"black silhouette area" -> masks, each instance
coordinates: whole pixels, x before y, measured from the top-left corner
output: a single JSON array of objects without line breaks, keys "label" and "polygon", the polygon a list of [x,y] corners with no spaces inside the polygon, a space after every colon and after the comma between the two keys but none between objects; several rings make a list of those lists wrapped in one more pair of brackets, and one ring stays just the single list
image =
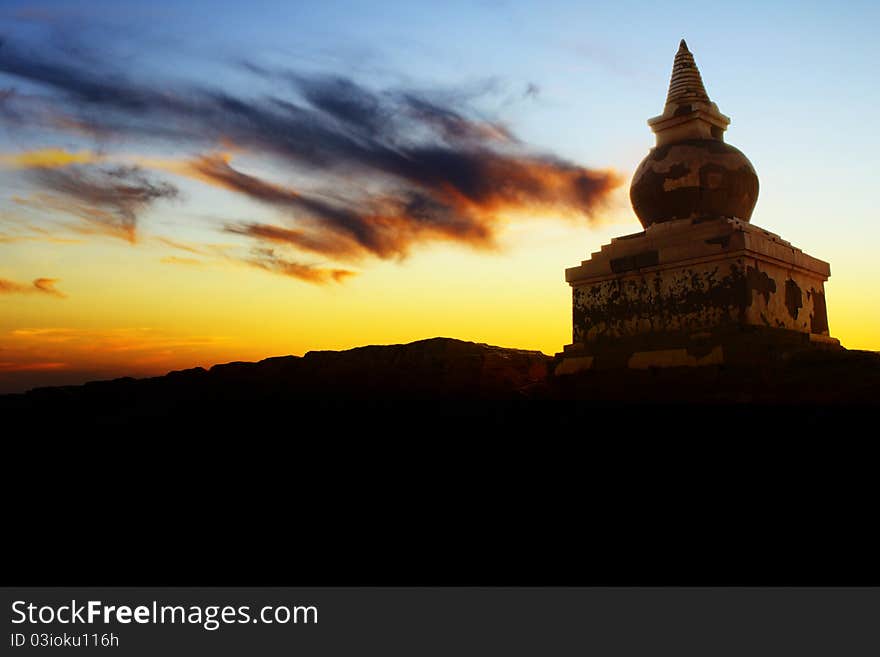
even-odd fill
[{"label": "black silhouette area", "polygon": [[414,435],[438,429],[454,430],[509,426],[544,433],[569,427],[603,437],[669,429],[695,433],[730,428],[746,433],[777,428],[794,437],[813,433],[812,421],[873,419],[880,408],[880,353],[853,350],[797,352],[758,366],[719,365],[693,368],[613,369],[554,376],[557,359],[538,352],[497,347],[446,338],[435,338],[402,345],[369,346],[343,351],[314,351],[305,355],[270,358],[256,363],[237,362],[173,372],[163,376],[143,379],[124,378],[75,386],[38,388],[25,393],[0,396],[0,410],[7,423],[24,420],[30,427],[87,425],[131,428],[246,425],[250,428],[269,423],[290,427],[318,423],[323,431],[362,430],[367,427]]},{"label": "black silhouette area", "polygon": [[[726,366],[635,371],[618,369],[555,377],[554,357],[437,337],[404,345],[376,346],[180,371],[149,379],[121,379],[0,396],[8,480],[17,480],[10,495],[10,578],[19,583],[54,585],[431,585],[862,584],[879,581],[872,519],[876,460],[872,458],[880,385],[880,354],[854,351],[811,351],[756,368]],[[51,492],[48,505],[37,493]]]}]

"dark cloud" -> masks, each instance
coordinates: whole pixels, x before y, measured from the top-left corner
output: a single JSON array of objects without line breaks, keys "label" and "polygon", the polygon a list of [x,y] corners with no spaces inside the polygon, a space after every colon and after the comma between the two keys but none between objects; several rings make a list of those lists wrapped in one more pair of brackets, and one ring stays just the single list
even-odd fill
[{"label": "dark cloud", "polygon": [[[294,170],[321,180],[314,189],[294,189],[244,173],[222,158],[206,156],[189,163],[200,178],[282,210],[292,225],[277,228],[254,223],[229,226],[230,231],[331,256],[374,255],[381,258],[405,256],[415,242],[442,239],[482,246],[491,246],[502,217],[507,212],[532,212],[595,220],[611,191],[623,181],[613,172],[586,168],[550,155],[531,152],[501,123],[481,118],[464,103],[410,90],[374,91],[342,76],[309,76],[287,72],[271,72],[252,64],[242,69],[253,74],[272,77],[286,94],[250,98],[206,87],[150,83],[125,75],[79,64],[76,58],[56,58],[47,48],[27,52],[6,42],[0,48],[0,72],[42,87],[52,95],[55,114],[66,118],[55,127],[69,126],[79,132],[183,143],[210,149],[229,142],[251,153],[266,155]],[[173,194],[162,192],[158,196],[147,194],[143,201],[103,203],[122,226],[133,225],[136,207]],[[63,173],[45,175],[41,182],[51,189],[69,188],[71,197],[100,196],[95,189],[67,183]],[[537,94],[537,85],[530,85],[525,95]]]},{"label": "dark cloud", "polygon": [[0,120],[10,124],[16,124],[21,122],[22,118],[21,113],[16,106],[16,93],[14,89],[9,88],[7,89],[0,89]]},{"label": "dark cloud", "polygon": [[51,194],[41,194],[37,200],[49,209],[64,211],[79,217],[106,233],[135,242],[138,214],[158,200],[178,197],[178,189],[167,182],[155,181],[144,171],[137,167],[107,167],[88,165],[76,165],[62,168],[33,168],[26,174],[43,189]]},{"label": "dark cloud", "polygon": [[[163,96],[148,87],[141,89],[127,81],[124,76],[107,71],[89,71],[66,62],[44,59],[41,55],[49,49],[41,47],[25,52],[17,48],[6,39],[0,39],[0,72],[47,87],[66,94],[71,99],[93,104],[119,108],[129,111],[148,111],[158,107]],[[85,57],[88,63],[94,65],[93,57]]]},{"label": "dark cloud", "polygon": [[293,246],[301,250],[327,255],[336,256],[344,259],[363,255],[363,251],[357,243],[346,239],[340,235],[326,235],[317,230],[313,231],[298,229],[292,229],[268,224],[248,222],[244,222],[237,224],[230,224],[226,226],[227,232],[255,238],[259,240],[278,243]]},{"label": "dark cloud", "polygon": [[473,143],[499,141],[516,142],[515,137],[502,124],[485,121],[477,122],[470,120],[448,107],[444,107],[430,100],[416,96],[412,93],[406,93],[399,97],[408,114],[417,122],[431,128],[446,141],[462,143]]},{"label": "dark cloud", "polygon": [[300,211],[324,220],[333,226],[356,233],[366,242],[370,242],[371,238],[359,224],[357,216],[343,208],[315,197],[308,196],[236,170],[223,157],[211,156],[203,156],[192,161],[190,165],[200,176],[218,185],[241,193],[268,204],[288,207],[295,211]]},{"label": "dark cloud", "polygon": [[357,133],[372,136],[380,136],[388,130],[389,124],[394,118],[390,108],[384,107],[378,96],[368,91],[352,81],[341,77],[309,78],[294,76],[293,80],[303,93],[303,97],[315,108],[340,122]]},{"label": "dark cloud", "polygon": [[202,178],[223,187],[242,193],[264,203],[301,213],[300,223],[306,225],[308,229],[287,230],[252,224],[247,224],[226,228],[231,232],[277,241],[283,241],[307,250],[335,256],[355,256],[367,253],[383,258],[405,256],[411,243],[427,236],[490,244],[492,231],[482,224],[479,218],[460,215],[451,208],[428,195],[411,190],[396,195],[392,193],[362,197],[355,203],[342,200],[331,200],[303,194],[243,173],[235,169],[221,157],[201,157],[191,162],[192,169]]},{"label": "dark cloud", "polygon": [[36,278],[30,285],[0,278],[0,294],[16,294],[39,293],[45,294],[59,298],[64,298],[67,296],[54,286],[59,279],[47,278]]},{"label": "dark cloud", "polygon": [[[417,184],[379,194],[363,195],[354,202],[318,198],[239,172],[221,157],[200,157],[190,164],[202,178],[265,203],[302,213],[310,222],[311,232],[296,231],[286,234],[286,241],[306,249],[332,255],[353,255],[362,250],[382,258],[405,256],[413,243],[429,239],[443,239],[483,246],[492,246],[499,213],[508,210],[538,210],[568,214],[592,211],[613,186],[615,178],[562,162],[549,163],[546,159],[504,157],[488,151],[477,153],[458,153],[449,149],[419,150],[419,165],[400,173]],[[256,236],[260,233],[252,226],[232,227],[232,232]],[[344,240],[338,245],[332,244],[334,235]],[[269,239],[281,240],[277,233]],[[360,249],[353,248],[352,239]]]}]

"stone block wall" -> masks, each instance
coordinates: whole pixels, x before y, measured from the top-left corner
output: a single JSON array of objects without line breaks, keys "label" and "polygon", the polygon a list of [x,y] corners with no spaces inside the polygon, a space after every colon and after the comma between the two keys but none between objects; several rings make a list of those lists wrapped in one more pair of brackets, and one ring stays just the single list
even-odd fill
[{"label": "stone block wall", "polygon": [[824,284],[831,272],[828,264],[805,253],[770,232],[737,219],[721,218],[713,220],[689,220],[649,226],[644,232],[615,239],[578,266],[565,271],[572,290],[573,343],[563,349],[570,368],[577,358],[580,367],[595,367],[598,361],[612,367],[636,367],[716,364],[744,358],[758,360],[780,354],[787,348],[815,344],[840,347],[829,334]]},{"label": "stone block wall", "polygon": [[579,343],[662,332],[698,332],[736,325],[780,328],[829,336],[823,278],[754,257],[740,256],[718,260],[662,269],[658,267],[574,286],[572,290],[573,322],[573,342]]}]

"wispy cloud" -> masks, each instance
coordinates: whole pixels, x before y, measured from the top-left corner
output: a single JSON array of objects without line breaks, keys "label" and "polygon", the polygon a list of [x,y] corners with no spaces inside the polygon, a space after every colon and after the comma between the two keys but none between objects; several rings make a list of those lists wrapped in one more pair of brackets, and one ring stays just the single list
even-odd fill
[{"label": "wispy cloud", "polygon": [[100,167],[79,165],[71,165],[63,168],[36,167],[29,170],[29,176],[44,192],[25,201],[32,207],[39,207],[76,216],[88,222],[92,229],[133,242],[137,239],[137,221],[139,213],[161,199],[170,199],[178,197],[178,189],[169,183],[162,181],[155,181],[148,173],[137,167],[127,166]]},{"label": "wispy cloud", "polygon": [[31,284],[26,284],[6,279],[0,278],[0,294],[26,294],[37,293],[65,299],[66,295],[55,287],[59,279],[49,278],[38,278],[33,280]]},{"label": "wispy cloud", "polygon": [[205,255],[208,253],[207,249],[197,245],[191,244],[165,236],[156,236],[155,240],[159,243],[172,248],[198,255]]},{"label": "wispy cloud", "polygon": [[290,260],[277,253],[273,248],[254,248],[250,258],[244,259],[247,263],[264,270],[313,283],[323,284],[333,281],[339,283],[351,277],[355,276],[357,272],[339,268],[326,268]]},{"label": "wispy cloud", "polygon": [[[508,215],[550,215],[597,222],[612,192],[624,179],[613,171],[589,168],[528,147],[502,122],[485,118],[466,102],[412,89],[373,89],[344,76],[269,70],[250,63],[238,72],[271,79],[276,90],[272,95],[247,96],[202,85],[147,81],[113,69],[95,57],[57,57],[50,48],[32,49],[7,41],[0,46],[0,72],[41,88],[52,108],[42,114],[65,117],[54,127],[149,142],[154,148],[186,146],[207,154],[189,159],[143,160],[140,165],[170,171],[237,193],[281,212],[281,224],[256,221],[225,222],[224,231],[254,240],[256,250],[242,259],[278,273],[314,271],[287,267],[281,249],[311,252],[330,259],[404,258],[420,243],[439,240],[479,247],[493,247]],[[128,169],[121,189],[107,168],[99,177],[87,176],[84,163],[71,163],[63,168],[40,167],[31,180],[42,189],[74,201],[70,212],[133,241],[137,212],[158,199],[175,197],[176,189],[146,180],[142,171]],[[295,186],[256,175],[215,152],[229,143],[248,156],[273,162],[279,178],[303,180]],[[60,152],[41,156],[58,163],[66,159]],[[304,273],[300,278],[317,282],[327,277]],[[536,95],[538,86],[531,84],[525,95]]]},{"label": "wispy cloud", "polygon": [[161,259],[161,263],[170,264],[192,266],[200,266],[204,264],[204,261],[194,258],[183,257],[175,256],[166,256]]},{"label": "wispy cloud", "polygon": [[331,255],[344,259],[360,256],[363,251],[358,243],[344,235],[338,234],[323,234],[318,230],[309,231],[298,228],[293,229],[269,224],[246,222],[241,222],[236,224],[227,224],[226,229],[229,233],[243,235],[263,241],[293,246],[301,250],[322,254]]},{"label": "wispy cloud", "polygon": [[103,159],[101,155],[88,150],[76,152],[72,152],[59,148],[47,148],[43,149],[27,150],[14,153],[0,153],[0,167],[18,169],[63,167],[73,164],[79,164],[99,162]]},{"label": "wispy cloud", "polygon": [[57,244],[76,244],[81,243],[81,240],[63,237],[54,237],[46,233],[41,233],[36,235],[30,234],[11,234],[0,232],[0,244],[8,244],[24,242],[45,242]]}]

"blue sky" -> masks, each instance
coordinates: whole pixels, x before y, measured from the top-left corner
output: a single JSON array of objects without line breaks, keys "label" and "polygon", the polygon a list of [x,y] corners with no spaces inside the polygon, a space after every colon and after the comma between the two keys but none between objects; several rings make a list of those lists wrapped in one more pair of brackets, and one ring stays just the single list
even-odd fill
[{"label": "blue sky", "polygon": [[[652,139],[643,121],[661,111],[672,58],[679,38],[686,37],[702,71],[710,95],[733,120],[726,137],[750,156],[764,184],[761,199],[784,189],[789,203],[815,217],[816,202],[800,203],[790,178],[804,176],[808,190],[825,178],[814,164],[836,154],[840,196],[852,196],[853,208],[865,209],[856,196],[845,193],[871,184],[864,164],[876,162],[878,137],[865,125],[880,100],[875,66],[880,57],[876,28],[880,18],[880,4],[869,2],[616,2],[289,2],[206,0],[135,2],[128,0],[69,2],[25,2],[5,0],[0,16],[3,34],[46,31],[46,23],[54,24],[52,31],[111,48],[143,73],[153,68],[197,80],[216,80],[242,88],[249,80],[236,77],[233,65],[237,58],[345,73],[368,83],[459,87],[493,81],[499,92],[485,101],[486,111],[511,124],[526,141],[587,164],[632,169]],[[540,89],[536,97],[521,98],[530,83]]]}]

